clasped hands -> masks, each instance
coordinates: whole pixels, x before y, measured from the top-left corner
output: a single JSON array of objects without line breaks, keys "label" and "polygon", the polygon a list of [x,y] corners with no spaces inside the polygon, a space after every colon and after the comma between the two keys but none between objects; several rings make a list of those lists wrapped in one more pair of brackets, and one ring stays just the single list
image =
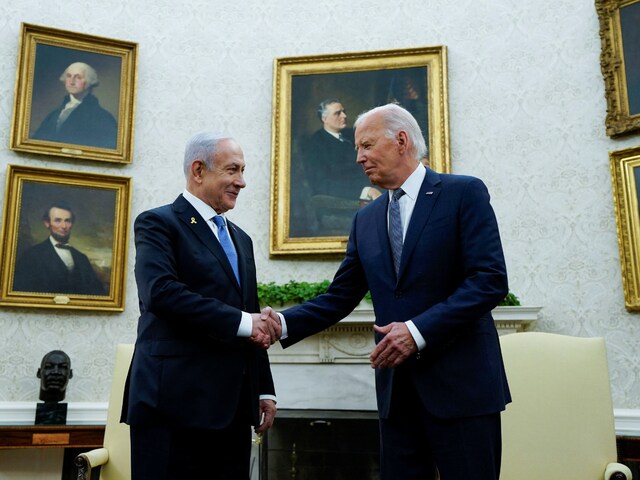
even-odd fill
[{"label": "clasped hands", "polygon": [[257,346],[267,349],[277,341],[278,341],[282,334],[282,327],[280,319],[277,313],[270,307],[264,307],[260,313],[251,314],[252,320],[252,332],[249,340]]},{"label": "clasped hands", "polygon": [[[374,325],[374,330],[383,336],[370,355],[370,361],[372,368],[393,368],[398,366],[417,351],[417,346],[405,322],[394,322],[384,326]],[[282,336],[282,326],[278,314],[270,307],[265,307],[260,314],[252,314],[253,326],[250,341],[262,348],[267,349]]]}]

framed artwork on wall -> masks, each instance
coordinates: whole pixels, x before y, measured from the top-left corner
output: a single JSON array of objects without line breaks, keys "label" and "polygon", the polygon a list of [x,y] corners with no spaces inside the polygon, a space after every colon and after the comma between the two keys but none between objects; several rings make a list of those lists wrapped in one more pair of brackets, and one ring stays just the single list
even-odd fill
[{"label": "framed artwork on wall", "polygon": [[77,159],[124,163],[130,163],[132,159],[137,52],[136,43],[93,36],[22,23],[16,82],[10,148],[17,151],[54,155]]},{"label": "framed artwork on wall", "polygon": [[610,164],[612,176],[615,209],[625,305],[626,309],[630,311],[640,311],[640,147],[633,148],[610,152]]},{"label": "framed artwork on wall", "polygon": [[601,53],[601,67],[605,83],[605,94],[607,102],[607,111],[605,122],[607,135],[614,137],[634,132],[640,130],[640,30],[638,26],[640,22],[640,0],[596,0],[595,3],[600,23]]},{"label": "framed artwork on wall", "polygon": [[0,305],[11,306],[114,311],[123,311],[131,190],[131,178],[125,177],[9,165],[4,207],[0,277]]},{"label": "framed artwork on wall", "polygon": [[446,47],[435,47],[284,58],[275,58],[274,65],[271,178],[270,255],[344,254],[352,219],[355,211],[383,193],[371,184],[356,160],[352,126],[357,114],[383,104],[394,102],[406,107],[417,120],[424,134],[429,153],[422,161],[438,172],[450,171]]}]

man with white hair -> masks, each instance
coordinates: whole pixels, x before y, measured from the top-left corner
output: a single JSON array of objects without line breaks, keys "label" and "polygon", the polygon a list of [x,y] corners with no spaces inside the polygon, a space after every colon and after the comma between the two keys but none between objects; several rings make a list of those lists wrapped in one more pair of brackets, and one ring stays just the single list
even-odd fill
[{"label": "man with white hair", "polygon": [[60,77],[60,81],[64,84],[67,94],[60,106],[47,115],[32,137],[34,139],[112,149],[116,148],[117,140],[117,123],[113,115],[99,105],[98,99],[92,94],[92,89],[99,84],[97,72],[88,64],[81,62],[76,62],[69,65]]}]

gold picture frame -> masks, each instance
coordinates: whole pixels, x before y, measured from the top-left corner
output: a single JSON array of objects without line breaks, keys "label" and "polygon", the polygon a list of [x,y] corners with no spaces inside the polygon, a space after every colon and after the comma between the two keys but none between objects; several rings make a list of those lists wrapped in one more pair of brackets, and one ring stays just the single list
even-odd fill
[{"label": "gold picture frame", "polygon": [[607,103],[607,110],[605,122],[607,136],[615,137],[631,133],[640,130],[640,30],[636,27],[640,21],[640,0],[595,0],[600,26],[601,50],[600,62],[605,84],[605,95]]},{"label": "gold picture frame", "polygon": [[9,165],[7,175],[2,235],[0,305],[8,306],[110,311],[124,311],[128,232],[131,198],[131,179],[127,177]]},{"label": "gold picture frame", "polygon": [[322,135],[321,111],[328,102],[347,110],[347,123],[351,125],[355,117],[349,116],[385,103],[396,102],[411,110],[424,131],[429,151],[428,164],[438,172],[450,172],[446,46],[283,58],[275,58],[274,64],[271,177],[270,255],[344,254],[346,247],[351,219],[357,209],[371,199],[368,180],[359,165],[346,154],[347,162],[332,165],[333,171],[308,167],[305,174],[303,162],[319,150],[313,134]]},{"label": "gold picture frame", "polygon": [[612,178],[615,210],[625,304],[625,308],[630,311],[640,311],[640,146],[609,153]]},{"label": "gold picture frame", "polygon": [[[137,43],[111,39],[23,23],[21,29],[10,146],[14,151],[53,155],[76,159],[123,163],[132,163],[137,57]],[[68,84],[66,78],[72,79],[79,68],[84,72],[84,84]],[[72,103],[70,95],[74,94],[82,99],[82,103]]]}]

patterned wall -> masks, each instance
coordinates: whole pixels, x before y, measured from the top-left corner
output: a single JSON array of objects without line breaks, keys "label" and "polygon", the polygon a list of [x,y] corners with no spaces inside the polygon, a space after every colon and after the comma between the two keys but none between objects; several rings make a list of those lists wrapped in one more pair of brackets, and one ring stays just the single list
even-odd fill
[{"label": "patterned wall", "polygon": [[[598,20],[591,0],[539,0],[535,2],[480,0],[419,0],[287,1],[281,0],[232,2],[148,0],[59,3],[52,9],[47,0],[4,0],[0,5],[0,185],[4,185],[6,163],[133,176],[133,213],[170,201],[183,189],[180,165],[184,141],[194,132],[208,127],[230,131],[245,149],[248,185],[231,216],[254,237],[260,281],[319,280],[332,277],[337,261],[268,259],[272,61],[277,57],[439,45],[448,46],[451,149],[453,171],[482,177],[489,185],[500,224],[509,267],[511,287],[526,305],[543,306],[539,330],[582,336],[605,336],[609,351],[616,408],[640,408],[640,318],[624,311],[608,156],[609,151],[640,144],[640,136],[611,141],[604,133],[605,99],[599,60]],[[20,26],[23,22],[139,42],[139,56],[134,155],[132,165],[118,166],[15,153],[8,149]],[[107,401],[114,344],[135,339],[137,307],[133,270],[134,253],[130,239],[126,310],[120,314],[64,312],[29,309],[0,309],[0,402],[37,401],[38,383],[34,373],[44,352],[60,347],[70,354],[75,375],[69,386],[68,402]]]}]

